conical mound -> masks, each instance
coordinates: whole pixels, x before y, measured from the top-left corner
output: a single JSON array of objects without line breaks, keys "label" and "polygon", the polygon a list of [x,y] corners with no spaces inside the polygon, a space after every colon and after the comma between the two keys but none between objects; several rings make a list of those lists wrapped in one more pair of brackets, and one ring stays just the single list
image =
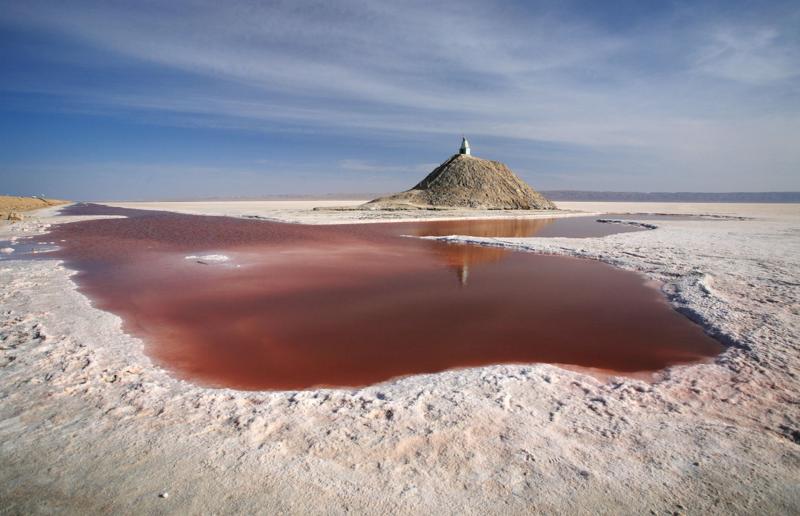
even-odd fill
[{"label": "conical mound", "polygon": [[532,188],[502,163],[483,159],[464,154],[456,154],[443,163],[410,190],[373,200],[362,206],[366,209],[416,209],[455,208],[544,210],[556,208],[554,204]]}]

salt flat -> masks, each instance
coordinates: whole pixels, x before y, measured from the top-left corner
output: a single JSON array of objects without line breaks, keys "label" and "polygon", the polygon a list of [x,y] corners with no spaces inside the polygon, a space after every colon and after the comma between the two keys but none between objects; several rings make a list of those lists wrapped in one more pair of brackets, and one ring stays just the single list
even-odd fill
[{"label": "salt flat", "polygon": [[184,201],[164,202],[116,202],[102,203],[110,206],[137,209],[162,210],[188,214],[260,218],[279,221],[312,224],[329,224],[421,220],[508,218],[543,218],[564,216],[585,215],[585,213],[574,213],[567,209],[554,211],[494,210],[460,209],[399,211],[377,211],[352,209],[368,200],[294,200],[188,202]]},{"label": "salt flat", "polygon": [[[550,365],[493,366],[410,377],[363,389],[257,393],[207,389],[174,378],[151,363],[138,340],[121,332],[119,318],[97,309],[75,289],[68,270],[54,261],[0,261],[1,334],[0,365],[0,499],[8,512],[242,512],[549,513],[564,514],[629,513],[794,513],[800,511],[800,405],[797,373],[800,360],[800,205],[558,203],[561,209],[600,212],[699,213],[743,218],[659,221],[655,230],[586,239],[441,237],[460,241],[596,259],[660,280],[671,303],[730,346],[714,363],[672,367],[655,384],[626,378],[603,380]],[[271,203],[125,203],[131,207],[321,223],[354,222],[363,212],[310,211],[321,202]],[[52,208],[25,222],[0,226],[0,240],[34,234],[57,222]],[[472,213],[426,212],[412,216],[514,216],[508,212]]]}]

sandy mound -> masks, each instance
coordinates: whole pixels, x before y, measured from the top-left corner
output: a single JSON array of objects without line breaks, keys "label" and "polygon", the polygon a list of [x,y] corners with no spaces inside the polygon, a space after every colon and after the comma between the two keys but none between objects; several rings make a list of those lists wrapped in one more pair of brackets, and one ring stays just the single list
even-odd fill
[{"label": "sandy mound", "polygon": [[19,212],[27,211],[66,203],[67,201],[48,199],[36,197],[26,197],[8,196],[0,195],[0,220],[21,220],[22,218],[19,214]]},{"label": "sandy mound", "polygon": [[457,207],[492,209],[556,209],[554,204],[532,188],[502,163],[483,159],[464,154],[456,154],[439,166],[413,188],[407,191],[373,200],[363,205],[363,209],[429,209]]}]

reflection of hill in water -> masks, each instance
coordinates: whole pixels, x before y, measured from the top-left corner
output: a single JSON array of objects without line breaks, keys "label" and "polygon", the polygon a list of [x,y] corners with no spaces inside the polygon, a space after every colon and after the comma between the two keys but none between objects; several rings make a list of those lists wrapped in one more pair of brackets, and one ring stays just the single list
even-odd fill
[{"label": "reflection of hill in water", "polygon": [[497,247],[488,247],[476,245],[434,242],[433,245],[435,251],[449,268],[455,270],[462,285],[466,286],[471,266],[498,262],[508,255],[511,251]]},{"label": "reflection of hill in water", "polygon": [[535,235],[543,229],[556,221],[556,218],[544,218],[540,219],[504,219],[482,220],[458,220],[427,222],[419,224],[411,224],[411,230],[405,234],[417,236],[432,236],[465,235],[479,237],[530,237]]},{"label": "reflection of hill in water", "polygon": [[[546,219],[469,220],[440,221],[415,227],[409,234],[416,236],[434,236],[465,235],[479,237],[531,237],[538,233],[547,226],[553,223],[557,219],[550,218]],[[511,251],[497,247],[488,247],[476,245],[454,244],[438,242],[433,242],[432,247],[435,251],[449,267],[455,270],[462,285],[467,284],[471,266],[499,262]]]}]

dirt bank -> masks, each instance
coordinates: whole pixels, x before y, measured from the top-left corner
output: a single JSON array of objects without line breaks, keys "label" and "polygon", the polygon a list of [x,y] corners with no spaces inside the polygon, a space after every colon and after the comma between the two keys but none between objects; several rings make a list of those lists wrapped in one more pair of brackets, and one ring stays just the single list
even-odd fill
[{"label": "dirt bank", "polygon": [[42,198],[36,197],[24,197],[0,195],[0,220],[9,220],[9,215],[58,205],[65,204],[69,201]]}]

